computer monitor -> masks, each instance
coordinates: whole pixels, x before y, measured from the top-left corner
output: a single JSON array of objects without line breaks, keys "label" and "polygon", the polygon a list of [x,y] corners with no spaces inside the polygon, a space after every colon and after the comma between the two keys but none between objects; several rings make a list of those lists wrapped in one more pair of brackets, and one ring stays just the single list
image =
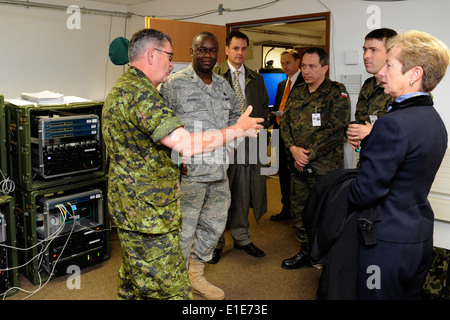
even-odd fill
[{"label": "computer monitor", "polygon": [[274,69],[277,71],[273,72],[265,72],[262,70],[260,70],[260,74],[263,76],[266,87],[269,97],[269,107],[273,106],[275,102],[276,92],[278,83],[286,79],[287,77],[285,73],[283,73],[282,69]]}]

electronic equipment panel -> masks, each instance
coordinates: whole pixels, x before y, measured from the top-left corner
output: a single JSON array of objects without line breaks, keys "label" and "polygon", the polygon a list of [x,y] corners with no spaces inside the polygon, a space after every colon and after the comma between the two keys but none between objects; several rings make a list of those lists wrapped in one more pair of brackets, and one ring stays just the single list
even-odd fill
[{"label": "electronic equipment panel", "polygon": [[67,267],[71,265],[75,265],[81,268],[94,264],[102,260],[104,255],[106,238],[103,226],[100,225],[94,228],[76,231],[58,237],[54,239],[44,254],[42,263],[40,267],[49,274],[56,275],[66,274]]},{"label": "electronic equipment panel", "polygon": [[5,243],[6,243],[7,237],[7,231],[6,227],[7,225],[5,216],[0,209],[0,244]]},{"label": "electronic equipment panel", "polygon": [[[8,255],[7,248],[3,246],[0,246],[0,294],[6,291],[9,287],[9,272],[4,270],[8,270],[9,263],[8,262]],[[6,231],[6,220],[4,215],[0,210],[0,244],[6,244],[6,240],[7,236]]]},{"label": "electronic equipment panel", "polygon": [[16,239],[16,223],[14,211],[15,207],[15,201],[13,197],[0,194],[0,299],[7,295],[7,296],[17,292],[18,278],[18,261],[17,250],[13,249],[17,246]]},{"label": "electronic equipment panel", "polygon": [[3,173],[5,176],[8,172],[7,167],[6,146],[6,117],[5,112],[4,99],[3,95],[0,95],[0,154],[2,155],[0,158],[0,169]]},{"label": "electronic equipment panel", "polygon": [[103,198],[102,191],[98,189],[95,189],[84,192],[50,198],[42,197],[37,201],[41,209],[36,214],[36,226],[38,238],[41,242],[44,253],[41,267],[49,274],[58,274],[66,271],[66,267],[60,267],[72,264],[76,264],[80,267],[96,262],[94,258],[101,255],[105,242],[103,204]]},{"label": "electronic equipment panel", "polygon": [[[10,288],[9,271],[0,271],[0,296],[4,293]],[[8,270],[8,253],[6,247],[0,247],[0,270]]]},{"label": "electronic equipment panel", "polygon": [[97,170],[100,168],[102,157],[100,135],[100,124],[98,116],[93,114],[87,114],[85,115],[59,116],[47,117],[33,117],[31,125],[31,145],[32,165],[33,171],[46,179],[77,173]]},{"label": "electronic equipment panel", "polygon": [[103,103],[94,101],[56,105],[36,105],[30,104],[24,105],[8,98],[4,104],[4,109],[6,133],[6,157],[1,157],[7,164],[8,176],[17,186],[31,192],[104,177],[107,171],[107,158],[101,131],[101,116]]}]

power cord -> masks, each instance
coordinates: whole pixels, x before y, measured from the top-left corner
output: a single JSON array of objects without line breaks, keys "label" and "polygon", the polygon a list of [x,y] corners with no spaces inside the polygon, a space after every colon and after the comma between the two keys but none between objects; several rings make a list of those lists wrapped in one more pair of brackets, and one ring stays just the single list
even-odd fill
[{"label": "power cord", "polygon": [[[38,270],[39,284],[38,288],[32,291],[26,290],[22,288],[18,287],[12,287],[3,293],[3,301],[6,297],[8,292],[12,290],[17,290],[31,294],[22,299],[24,300],[28,298],[33,295],[44,287],[48,282],[54,274],[54,270],[58,261],[62,255],[74,228],[74,224],[64,245],[62,250],[54,264],[51,272],[48,278],[44,284],[42,284],[42,279],[39,270],[41,265],[43,261],[43,255],[47,250],[52,241],[58,237],[61,233],[64,228],[67,215],[68,212],[63,205],[59,205],[58,208],[60,212],[60,221],[61,223],[57,230],[51,234],[51,235],[32,246],[27,248],[23,248],[17,247],[1,244],[0,245],[7,248],[26,251],[31,249],[39,245],[41,248],[40,252],[35,256],[25,263],[21,265],[5,269],[0,269],[1,272],[12,270],[23,267],[30,263],[39,257]],[[45,246],[43,244],[47,242]]]},{"label": "power cord", "polygon": [[2,177],[2,181],[0,183],[0,191],[4,194],[6,195],[14,191],[15,189],[15,185],[13,181],[8,178],[6,178],[1,169],[0,172],[0,173]]}]

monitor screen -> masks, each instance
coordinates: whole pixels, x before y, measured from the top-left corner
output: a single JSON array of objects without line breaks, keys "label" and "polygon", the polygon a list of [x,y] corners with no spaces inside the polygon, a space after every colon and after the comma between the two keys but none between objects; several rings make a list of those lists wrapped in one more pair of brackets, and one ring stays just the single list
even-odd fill
[{"label": "monitor screen", "polygon": [[271,72],[269,73],[261,72],[262,77],[263,76],[266,87],[269,97],[269,106],[273,106],[275,102],[276,92],[278,83],[286,79],[286,74],[282,72]]}]

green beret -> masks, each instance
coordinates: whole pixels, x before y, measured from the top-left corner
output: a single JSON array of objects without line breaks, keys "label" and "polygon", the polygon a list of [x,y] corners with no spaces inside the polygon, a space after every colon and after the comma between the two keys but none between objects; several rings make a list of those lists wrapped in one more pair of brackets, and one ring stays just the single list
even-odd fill
[{"label": "green beret", "polygon": [[112,63],[116,65],[124,65],[128,63],[129,61],[128,52],[129,40],[123,37],[116,37],[111,43],[109,47],[109,56]]}]

